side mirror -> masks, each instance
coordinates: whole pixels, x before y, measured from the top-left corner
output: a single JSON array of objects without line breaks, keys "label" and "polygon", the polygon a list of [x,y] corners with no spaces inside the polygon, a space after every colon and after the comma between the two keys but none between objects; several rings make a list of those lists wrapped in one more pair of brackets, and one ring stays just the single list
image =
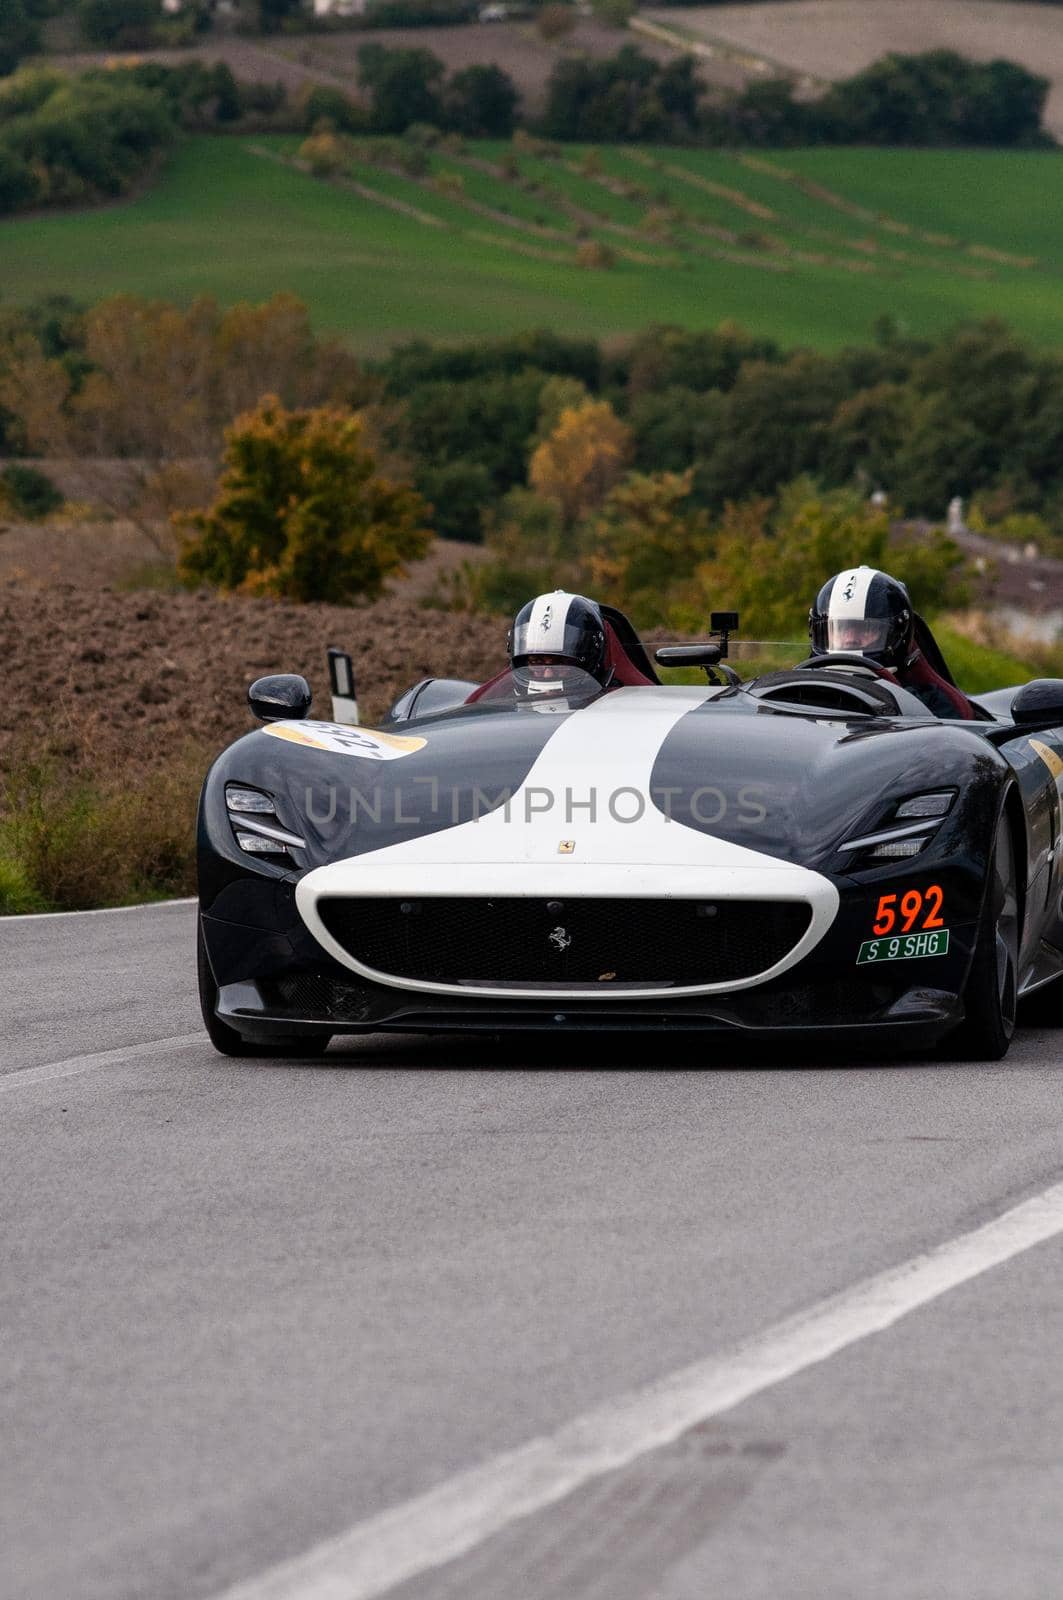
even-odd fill
[{"label": "side mirror", "polygon": [[682,668],[702,666],[707,667],[714,666],[719,663],[722,651],[718,642],[699,642],[688,644],[658,647],[655,651],[655,660],[664,667]]},{"label": "side mirror", "polygon": [[1063,726],[1063,679],[1037,679],[1024,686],[1016,695],[1012,703],[1011,712],[1013,721],[1018,725]]},{"label": "side mirror", "polygon": [[303,719],[308,715],[312,701],[311,689],[304,677],[294,674],[276,674],[263,677],[255,681],[248,690],[248,704],[253,715],[259,720],[267,723],[287,719]]}]

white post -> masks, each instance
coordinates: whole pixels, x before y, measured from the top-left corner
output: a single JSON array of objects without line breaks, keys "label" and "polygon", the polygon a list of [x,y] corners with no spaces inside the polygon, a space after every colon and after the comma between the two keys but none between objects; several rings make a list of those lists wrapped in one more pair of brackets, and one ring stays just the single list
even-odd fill
[{"label": "white post", "polygon": [[337,724],[355,726],[359,725],[359,714],[352,660],[350,655],[336,647],[329,647],[327,651],[332,703],[332,720]]}]

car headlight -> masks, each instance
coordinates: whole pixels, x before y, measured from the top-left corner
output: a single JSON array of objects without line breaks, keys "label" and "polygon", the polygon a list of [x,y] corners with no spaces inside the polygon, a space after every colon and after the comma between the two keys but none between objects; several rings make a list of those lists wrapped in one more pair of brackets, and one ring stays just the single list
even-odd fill
[{"label": "car headlight", "polygon": [[929,792],[915,796],[903,802],[898,806],[895,814],[898,819],[913,818],[938,818],[947,814],[955,798],[955,790]]},{"label": "car headlight", "polygon": [[276,814],[275,804],[271,795],[259,790],[231,783],[226,784],[226,803],[229,811],[240,813]]},{"label": "car headlight", "polygon": [[882,842],[870,849],[868,855],[870,859],[887,859],[908,858],[917,855],[923,848],[928,839],[924,837],[911,839],[895,839]]},{"label": "car headlight", "polygon": [[290,850],[294,848],[306,848],[305,839],[281,826],[273,796],[264,791],[229,782],[226,786],[225,794],[230,823],[237,843],[242,850],[250,854],[278,857],[291,861]]},{"label": "car headlight", "polygon": [[873,831],[843,843],[839,848],[847,854],[860,853],[868,862],[889,859],[907,859],[918,855],[930,840],[941,821],[950,809],[956,796],[956,790],[928,792],[913,796],[897,804],[891,819],[886,819]]}]

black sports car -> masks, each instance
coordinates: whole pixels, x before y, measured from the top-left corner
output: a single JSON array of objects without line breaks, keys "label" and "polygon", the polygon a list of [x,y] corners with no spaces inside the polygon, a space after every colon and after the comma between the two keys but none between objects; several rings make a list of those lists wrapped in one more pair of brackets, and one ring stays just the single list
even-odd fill
[{"label": "black sports car", "polygon": [[980,697],[977,722],[940,721],[909,693],[856,658],[822,657],[741,684],[709,645],[669,659],[698,662],[727,679],[694,687],[662,686],[631,632],[626,633],[630,685],[544,705],[503,680],[484,686],[430,678],[408,690],[378,729],[309,720],[310,692],[301,677],[260,680],[249,697],[264,725],[230,745],[207,774],[199,814],[199,974],[204,1020],[215,1047],[228,1054],[315,1054],[336,1033],[445,1030],[685,1029],[838,1037],[856,1046],[924,1049],[946,1038],[973,1059],[997,1059],[1009,1048],[1019,996],[1063,982],[1063,680],[1042,680]]}]

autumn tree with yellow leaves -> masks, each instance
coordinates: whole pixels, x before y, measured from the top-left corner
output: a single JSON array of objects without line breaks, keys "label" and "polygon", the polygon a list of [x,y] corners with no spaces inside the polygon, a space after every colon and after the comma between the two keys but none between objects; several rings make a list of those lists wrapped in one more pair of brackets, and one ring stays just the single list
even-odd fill
[{"label": "autumn tree with yellow leaves", "polygon": [[224,589],[310,601],[378,597],[387,578],[401,573],[405,562],[424,556],[431,538],[428,504],[413,490],[379,475],[375,456],[367,446],[361,418],[337,407],[287,411],[275,396],[266,396],[227,431],[224,470],[214,504],[205,512],[186,514],[176,520],[187,535],[178,566],[186,582],[206,582]]},{"label": "autumn tree with yellow leaves", "polygon": [[585,515],[598,508],[625,473],[634,451],[631,430],[619,419],[607,401],[591,401],[585,404],[563,409],[551,434],[535,450],[530,461],[529,484],[539,495],[557,505],[565,529],[572,529]]}]

